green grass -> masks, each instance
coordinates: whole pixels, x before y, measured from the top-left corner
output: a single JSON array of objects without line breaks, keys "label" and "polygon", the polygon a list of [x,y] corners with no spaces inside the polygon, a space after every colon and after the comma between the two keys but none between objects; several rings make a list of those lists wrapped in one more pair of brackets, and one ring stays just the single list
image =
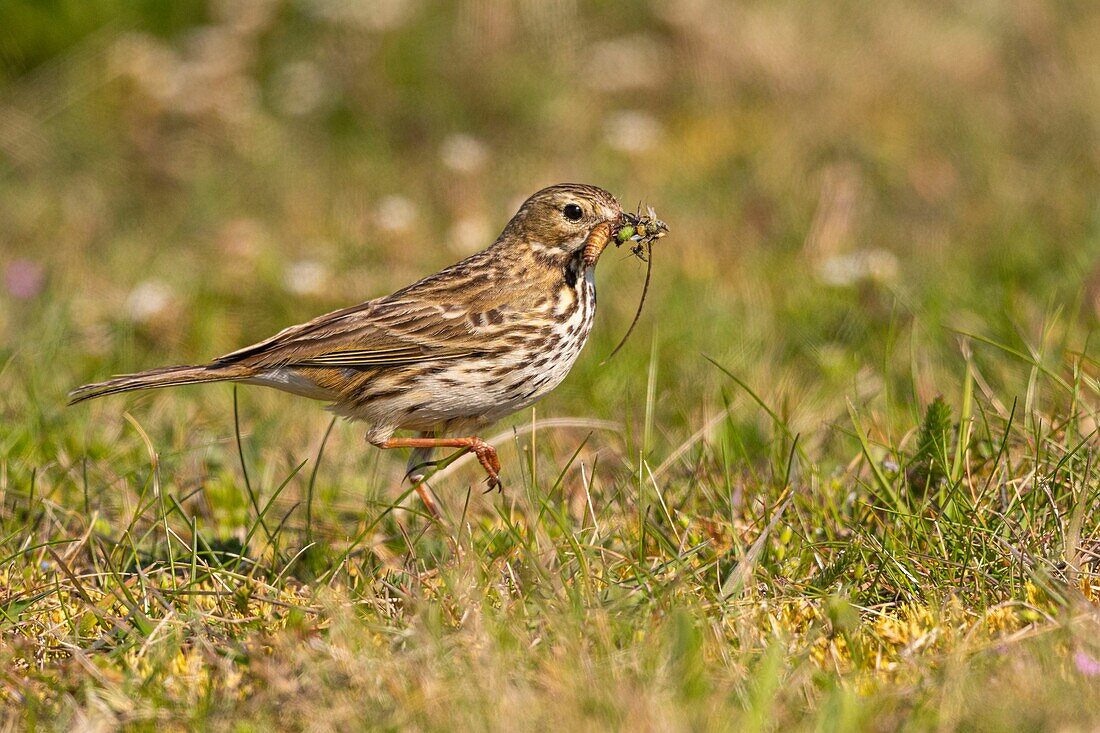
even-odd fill
[{"label": "green grass", "polygon": [[[554,5],[427,2],[391,17],[325,16],[337,3],[294,2],[251,15],[231,5],[57,2],[51,25],[30,0],[0,6],[0,722],[7,728],[395,729],[1090,730],[1100,723],[1098,524],[1100,131],[1100,14],[1091,5],[756,2],[710,8],[691,2]],[[287,394],[214,385],[63,406],[69,388],[115,373],[207,359],[318,313],[391,291],[491,240],[524,195],[557,180],[584,180],[653,205],[673,231],[657,245],[653,287],[637,332],[615,359],[602,363],[632,317],[644,271],[623,252],[609,252],[599,267],[600,317],[580,364],[551,398],[489,431],[504,460],[505,492],[484,494],[477,462],[461,458],[431,481],[447,517],[435,524],[402,483],[405,456],[368,447],[359,428]]]}]

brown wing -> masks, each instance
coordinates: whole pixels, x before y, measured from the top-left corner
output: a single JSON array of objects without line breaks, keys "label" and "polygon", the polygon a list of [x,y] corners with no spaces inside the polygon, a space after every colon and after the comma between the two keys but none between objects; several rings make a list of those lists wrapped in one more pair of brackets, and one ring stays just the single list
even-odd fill
[{"label": "brown wing", "polygon": [[442,308],[428,304],[410,302],[385,304],[379,301],[372,301],[360,305],[326,314],[306,323],[285,329],[269,339],[218,358],[215,363],[219,365],[242,364],[261,369],[285,366],[366,368],[404,364],[428,360],[455,358],[476,352],[476,337],[465,318],[446,318]]},{"label": "brown wing", "polygon": [[305,323],[287,328],[266,340],[215,359],[217,365],[241,364],[261,369],[288,366],[342,368],[373,368],[435,360],[461,358],[484,350],[485,336],[467,317],[471,311],[482,311],[507,301],[509,296],[505,288],[479,277],[478,261],[483,252],[390,296],[329,313]]}]

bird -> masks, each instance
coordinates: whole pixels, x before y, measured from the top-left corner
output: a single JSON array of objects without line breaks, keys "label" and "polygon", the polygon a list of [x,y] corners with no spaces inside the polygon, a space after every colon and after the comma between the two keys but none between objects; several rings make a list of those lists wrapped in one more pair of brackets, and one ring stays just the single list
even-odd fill
[{"label": "bird", "polygon": [[596,307],[595,267],[604,249],[631,220],[611,193],[594,185],[561,183],[539,190],[524,201],[493,245],[391,294],[331,312],[203,364],[162,367],[78,387],[69,393],[69,404],[129,391],[213,382],[231,382],[263,386],[326,402],[335,414],[366,424],[366,441],[381,449],[412,448],[406,474],[428,509],[438,519],[440,510],[425,486],[425,471],[436,448],[453,448],[474,454],[485,471],[489,489],[501,489],[501,465],[495,448],[478,436],[483,428],[538,401],[562,382],[575,364],[592,328]]}]

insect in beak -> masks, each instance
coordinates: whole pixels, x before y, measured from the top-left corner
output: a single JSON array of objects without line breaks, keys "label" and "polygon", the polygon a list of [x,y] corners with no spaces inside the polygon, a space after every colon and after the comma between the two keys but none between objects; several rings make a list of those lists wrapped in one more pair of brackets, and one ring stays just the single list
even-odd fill
[{"label": "insect in beak", "polygon": [[655,241],[665,236],[669,230],[665,222],[657,218],[653,208],[648,206],[645,214],[641,213],[640,204],[636,213],[624,212],[620,218],[620,224],[614,235],[616,247],[631,241],[631,253],[647,264],[645,279],[637,310],[627,332],[602,364],[614,357],[626,342],[639,321],[650,284],[652,269],[652,248]]},{"label": "insect in beak", "polygon": [[591,267],[596,263],[609,242],[613,240],[613,230],[612,223],[608,221],[604,221],[593,227],[586,240],[583,252],[583,259],[586,267]]},{"label": "insect in beak", "polygon": [[616,233],[616,247],[631,241],[631,252],[640,259],[647,261],[653,242],[665,236],[669,230],[665,222],[657,218],[653,207],[647,207],[646,213],[642,215],[640,205],[638,211],[634,213],[624,212],[621,217],[621,224]]}]

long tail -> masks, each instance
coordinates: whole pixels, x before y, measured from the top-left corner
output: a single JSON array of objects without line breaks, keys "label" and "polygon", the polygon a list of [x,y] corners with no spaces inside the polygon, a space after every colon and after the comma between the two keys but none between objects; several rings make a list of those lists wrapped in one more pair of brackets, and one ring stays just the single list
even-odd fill
[{"label": "long tail", "polygon": [[179,366],[159,368],[135,374],[122,375],[106,381],[85,385],[75,389],[69,393],[69,405],[108,395],[131,391],[210,382],[242,380],[252,376],[249,368],[236,365],[227,366]]}]

